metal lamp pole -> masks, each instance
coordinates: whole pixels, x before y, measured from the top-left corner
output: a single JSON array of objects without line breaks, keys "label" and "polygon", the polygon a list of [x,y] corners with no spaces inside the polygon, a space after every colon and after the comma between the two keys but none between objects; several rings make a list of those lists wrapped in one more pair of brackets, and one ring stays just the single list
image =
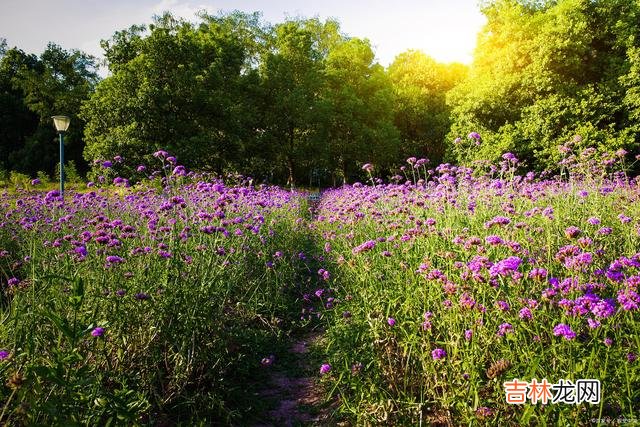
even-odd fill
[{"label": "metal lamp pole", "polygon": [[53,121],[56,128],[59,134],[60,177],[60,194],[62,198],[64,195],[64,182],[65,178],[64,171],[64,134],[67,130],[69,126],[70,122],[70,118],[66,116],[52,116]]}]

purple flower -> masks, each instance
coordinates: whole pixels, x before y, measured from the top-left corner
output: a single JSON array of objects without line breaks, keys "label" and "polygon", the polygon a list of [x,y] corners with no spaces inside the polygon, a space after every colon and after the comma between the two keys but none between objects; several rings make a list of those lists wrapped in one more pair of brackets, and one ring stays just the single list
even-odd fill
[{"label": "purple flower", "polygon": [[167,152],[163,150],[159,150],[154,153],[153,154],[154,157],[162,159],[166,158],[168,156],[168,152]]},{"label": "purple flower", "polygon": [[116,177],[117,178],[114,178],[113,183],[116,187],[117,186],[129,187],[129,181],[125,178],[120,177]]},{"label": "purple flower", "polygon": [[330,272],[324,269],[320,269],[318,270],[318,274],[324,281],[328,281],[330,278]]},{"label": "purple flower", "polygon": [[270,355],[270,356],[263,358],[261,361],[262,366],[268,367],[272,365],[274,363],[275,357],[274,355]]},{"label": "purple flower", "polygon": [[632,363],[633,362],[637,359],[637,355],[635,353],[631,352],[630,351],[627,355],[627,358],[628,362]]},{"label": "purple flower", "polygon": [[510,305],[505,301],[500,300],[496,302],[497,307],[502,311],[505,312],[510,310]]},{"label": "purple flower", "polygon": [[439,360],[445,358],[447,354],[445,350],[440,348],[437,348],[431,352],[433,360]]},{"label": "purple flower", "polygon": [[387,324],[388,322],[389,326],[395,326],[396,322],[396,320],[394,318],[390,317],[387,320]]},{"label": "purple flower", "polygon": [[467,341],[471,340],[473,335],[473,331],[470,329],[466,330],[465,330],[464,334],[465,338]]},{"label": "purple flower", "polygon": [[618,218],[623,224],[627,224],[627,223],[631,222],[631,218],[623,214],[619,214],[618,217]]},{"label": "purple flower", "polygon": [[92,330],[91,335],[95,337],[100,337],[104,335],[104,328],[100,327],[97,327]]},{"label": "purple flower", "polygon": [[603,341],[606,346],[611,346],[613,344],[613,340],[611,338],[607,337],[603,340]]},{"label": "purple flower", "polygon": [[10,354],[8,351],[4,350],[0,350],[0,361],[4,360],[8,358]]},{"label": "purple flower", "polygon": [[18,278],[14,277],[10,278],[9,278],[7,282],[8,286],[12,287],[17,285],[21,282],[20,281]]},{"label": "purple flower", "polygon": [[599,321],[589,318],[587,320],[588,325],[590,329],[595,329],[601,326],[601,324]]},{"label": "purple flower", "polygon": [[625,311],[630,311],[639,309],[640,303],[640,296],[634,291],[630,289],[625,289],[627,290],[622,290],[618,291],[617,299],[619,303]]},{"label": "purple flower", "polygon": [[530,309],[526,307],[524,307],[519,311],[519,315],[520,319],[526,320],[530,320],[532,317],[532,313]]},{"label": "purple flower", "polygon": [[574,226],[571,226],[565,229],[565,236],[568,238],[574,238],[579,236],[582,232],[580,229]]},{"label": "purple flower", "polygon": [[518,159],[516,157],[513,153],[508,152],[502,155],[502,159],[512,162],[517,163]]},{"label": "purple flower", "polygon": [[460,297],[459,301],[461,306],[468,309],[471,309],[476,305],[476,301],[473,299],[471,295],[466,292],[464,292]]},{"label": "purple flower", "polygon": [[113,256],[108,256],[106,257],[106,261],[107,265],[110,265],[122,263],[124,262],[124,259],[118,256],[112,255]]},{"label": "purple flower", "polygon": [[146,166],[142,165],[139,165],[136,169],[137,172],[142,172],[146,170]]},{"label": "purple flower", "polygon": [[503,276],[504,277],[509,276],[513,276],[517,270],[522,261],[522,259],[516,256],[512,256],[498,262],[492,266],[491,266],[489,270],[491,277]]},{"label": "purple flower", "polygon": [[75,248],[74,251],[80,258],[84,259],[87,255],[88,253],[86,247],[83,245]]},{"label": "purple flower", "polygon": [[513,326],[509,323],[502,323],[499,327],[499,331],[498,329],[497,335],[501,337],[509,333],[513,333]]},{"label": "purple flower", "polygon": [[481,136],[476,132],[470,132],[468,136],[469,139],[475,139],[477,141],[481,140]]},{"label": "purple flower", "polygon": [[594,304],[592,308],[591,307],[591,311],[596,317],[604,318],[611,317],[614,313],[615,315],[616,307],[614,300],[610,299],[603,299]]},{"label": "purple flower", "polygon": [[320,374],[323,375],[324,375],[330,372],[332,368],[330,364],[324,363],[326,364],[322,364],[320,368]]},{"label": "purple flower", "polygon": [[548,273],[547,269],[541,268],[535,268],[530,271],[528,277],[535,280],[541,280],[547,277]]},{"label": "purple flower", "polygon": [[493,416],[494,413],[492,409],[488,407],[478,407],[476,410],[476,414],[477,414],[479,418],[484,418]]},{"label": "purple flower", "polygon": [[31,184],[32,186],[36,186],[40,184],[41,182],[40,180],[36,178],[36,179],[31,180]]},{"label": "purple flower", "polygon": [[134,295],[135,299],[143,301],[149,299],[149,295],[143,292],[139,292],[141,293],[137,293]]},{"label": "purple flower", "polygon": [[613,229],[609,227],[603,227],[598,230],[598,234],[605,235],[609,235],[612,233]]},{"label": "purple flower", "polygon": [[553,330],[553,334],[556,336],[562,336],[567,340],[571,340],[575,338],[576,336],[575,332],[571,329],[569,325],[561,323],[557,325],[556,325]]},{"label": "purple flower", "polygon": [[376,244],[376,241],[372,240],[368,240],[370,241],[365,242],[358,246],[354,248],[353,248],[352,252],[355,256],[356,255],[362,252],[368,251],[374,248]]},{"label": "purple flower", "polygon": [[369,163],[367,163],[362,166],[362,170],[371,173],[373,169],[373,165]]},{"label": "purple flower", "polygon": [[351,371],[352,375],[357,375],[361,372],[363,368],[363,364],[359,362],[357,362],[351,366]]},{"label": "purple flower", "polygon": [[490,235],[486,237],[485,236],[485,241],[489,244],[495,246],[496,246],[501,244],[505,242],[498,236],[494,235]]}]

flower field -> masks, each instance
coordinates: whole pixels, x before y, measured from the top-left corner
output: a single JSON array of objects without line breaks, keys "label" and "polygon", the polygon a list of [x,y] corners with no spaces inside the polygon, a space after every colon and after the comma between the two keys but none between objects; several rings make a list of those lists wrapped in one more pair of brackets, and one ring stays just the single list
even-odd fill
[{"label": "flower field", "polygon": [[305,199],[275,187],[225,186],[222,182],[185,175],[179,165],[160,187],[112,188],[67,194],[61,199],[58,192],[24,191],[0,196],[0,271],[2,319],[0,323],[0,393],[1,423],[37,425],[148,425],[213,421],[233,424],[256,410],[261,403],[247,400],[247,389],[264,380],[262,359],[280,350],[288,324],[299,317],[300,274],[309,270],[304,252],[309,243],[299,215],[306,212]]},{"label": "flower field", "polygon": [[113,185],[65,195],[31,189],[0,195],[0,306],[0,421],[12,424],[152,425],[209,423],[247,425],[266,403],[247,397],[268,385],[271,365],[285,364],[290,334],[299,329],[320,327],[324,332],[312,356],[319,361],[314,371],[327,400],[337,402],[332,420],[346,420],[354,424],[427,425],[471,425],[590,424],[595,420],[640,418],[639,322],[640,246],[640,185],[618,173],[596,181],[577,174],[563,178],[516,174],[513,167],[487,174],[443,164],[428,174],[425,161],[410,159],[405,184],[357,184],[327,191],[318,204],[309,207],[303,194],[274,187],[226,184],[216,179],[190,173],[160,152],[168,176],[131,187],[129,181],[115,176]]},{"label": "flower field", "polygon": [[[597,419],[638,419],[640,415],[640,368],[636,359],[640,346],[638,310],[640,275],[640,187],[620,174],[595,182],[584,178],[564,180],[504,174],[505,178],[473,175],[471,169],[440,165],[426,184],[353,185],[325,193],[313,229],[324,248],[328,271],[333,272],[334,308],[325,312],[327,362],[333,369],[325,379],[331,393],[340,399],[342,412],[359,422],[411,425],[455,425],[488,423],[493,425],[568,424],[597,424]],[[589,379],[600,381],[599,399],[588,402],[584,393],[562,396],[559,390],[534,386],[530,383],[570,384]],[[515,379],[527,385],[506,396]]]}]

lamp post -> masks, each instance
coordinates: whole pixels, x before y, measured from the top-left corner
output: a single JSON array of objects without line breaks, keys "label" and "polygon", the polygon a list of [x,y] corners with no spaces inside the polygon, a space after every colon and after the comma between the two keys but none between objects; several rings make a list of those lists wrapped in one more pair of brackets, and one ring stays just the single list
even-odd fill
[{"label": "lamp post", "polygon": [[59,141],[60,163],[60,194],[62,198],[64,195],[64,140],[63,135],[67,130],[69,126],[70,122],[70,118],[68,116],[58,115],[52,117],[56,129],[59,134]]}]

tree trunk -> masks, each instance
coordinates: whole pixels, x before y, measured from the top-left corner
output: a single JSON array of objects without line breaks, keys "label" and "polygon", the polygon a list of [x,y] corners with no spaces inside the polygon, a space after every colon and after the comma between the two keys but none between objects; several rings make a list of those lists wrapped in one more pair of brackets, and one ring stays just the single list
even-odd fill
[{"label": "tree trunk", "polygon": [[295,183],[294,180],[294,163],[293,159],[294,147],[295,128],[292,122],[289,125],[289,152],[287,156],[288,179],[287,184],[293,187]]},{"label": "tree trunk", "polygon": [[294,178],[293,174],[294,166],[293,160],[291,156],[287,156],[288,179],[287,184],[289,186],[294,186]]}]

